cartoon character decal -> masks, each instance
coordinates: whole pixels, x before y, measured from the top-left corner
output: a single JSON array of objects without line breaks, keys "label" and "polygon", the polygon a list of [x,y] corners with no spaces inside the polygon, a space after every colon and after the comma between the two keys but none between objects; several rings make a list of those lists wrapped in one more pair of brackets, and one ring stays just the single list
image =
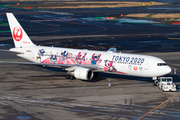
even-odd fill
[{"label": "cartoon character decal", "polygon": [[40,56],[43,56],[45,52],[45,50],[44,49],[40,49],[38,52],[39,57]]},{"label": "cartoon character decal", "polygon": [[37,55],[36,59],[41,61],[41,57],[44,56],[45,52],[45,50],[43,49],[39,49],[38,53],[38,57]]},{"label": "cartoon character decal", "polygon": [[68,57],[68,52],[66,51],[61,51],[61,57],[60,55],[61,61],[60,59],[60,64],[65,64],[66,63],[67,55]]},{"label": "cartoon character decal", "polygon": [[54,64],[57,63],[57,55],[53,55],[53,53],[50,57],[50,62],[53,62]]},{"label": "cartoon character decal", "polygon": [[105,65],[104,70],[107,72],[117,72],[116,68],[113,66],[113,61],[109,61],[109,63],[107,59],[105,62]]},{"label": "cartoon character decal", "polygon": [[85,55],[86,57],[87,53],[79,52],[78,55],[77,54],[75,61],[76,59],[76,64],[86,64],[85,59]]},{"label": "cartoon character decal", "polygon": [[101,58],[100,60],[101,54],[96,54],[95,52],[92,56],[91,60],[91,64],[94,64],[101,63]]},{"label": "cartoon character decal", "polygon": [[[98,65],[103,66],[105,72],[111,72],[123,74],[128,74],[120,71],[116,71],[118,70],[114,67],[113,63],[114,63],[112,59],[112,61],[106,60],[105,61],[104,65],[101,64],[102,60],[103,59],[99,59],[103,56],[100,55],[102,54],[94,53],[90,55],[88,55],[89,56],[91,56],[91,58],[87,58],[86,55],[87,57],[87,53],[83,52],[78,52],[77,54],[69,53],[68,51],[64,51],[58,52],[55,54],[52,53],[52,51],[48,52],[45,51],[45,49],[39,49],[36,57],[37,61],[40,60],[41,63],[58,64],[76,64],[89,65],[94,64]],[[129,69],[132,69],[132,66],[129,66]],[[137,68],[135,69],[134,67],[134,70],[137,70]],[[143,68],[138,68],[141,69]]]},{"label": "cartoon character decal", "polygon": [[[87,59],[87,57],[86,59],[87,53],[83,52],[78,52],[78,54],[69,53],[68,51],[63,51],[59,52],[59,55],[58,52],[55,54],[54,54],[51,52],[49,52],[49,53],[44,50],[46,49],[39,49],[38,53],[37,60],[40,59],[40,62],[43,63],[61,64],[84,64],[82,65],[91,64],[100,64],[102,60],[99,58],[101,58],[101,54],[93,53],[91,59]],[[107,60],[105,61],[104,70],[107,72],[117,72],[117,71],[113,64],[113,61],[109,61]]]}]

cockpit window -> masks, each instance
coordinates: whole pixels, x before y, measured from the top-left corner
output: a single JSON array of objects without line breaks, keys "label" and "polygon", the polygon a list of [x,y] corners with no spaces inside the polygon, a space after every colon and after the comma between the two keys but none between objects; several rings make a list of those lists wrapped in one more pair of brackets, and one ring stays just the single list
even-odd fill
[{"label": "cockpit window", "polygon": [[166,66],[168,64],[164,63],[158,63],[157,66]]}]

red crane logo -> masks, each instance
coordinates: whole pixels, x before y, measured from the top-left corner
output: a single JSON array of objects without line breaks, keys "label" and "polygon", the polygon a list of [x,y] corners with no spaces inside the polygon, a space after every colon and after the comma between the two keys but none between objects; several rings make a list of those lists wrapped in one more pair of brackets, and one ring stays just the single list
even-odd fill
[{"label": "red crane logo", "polygon": [[22,38],[23,33],[21,28],[19,27],[15,27],[13,30],[13,37],[16,41],[20,41]]}]

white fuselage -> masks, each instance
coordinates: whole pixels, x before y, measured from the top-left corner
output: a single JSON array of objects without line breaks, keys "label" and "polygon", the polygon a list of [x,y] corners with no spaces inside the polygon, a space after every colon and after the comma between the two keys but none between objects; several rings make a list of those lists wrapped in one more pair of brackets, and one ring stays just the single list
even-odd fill
[{"label": "white fuselage", "polygon": [[10,51],[21,52],[22,54],[17,55],[33,62],[40,63],[62,64],[75,64],[88,65],[95,64],[101,67],[101,69],[93,72],[104,72],[116,74],[120,74],[127,75],[145,77],[155,77],[162,76],[171,72],[171,68],[161,59],[156,57],[151,56],[134,54],[116,53],[110,53],[101,51],[85,50],[78,49],[60,48],[55,47],[37,46],[31,46],[33,47],[13,48]]}]

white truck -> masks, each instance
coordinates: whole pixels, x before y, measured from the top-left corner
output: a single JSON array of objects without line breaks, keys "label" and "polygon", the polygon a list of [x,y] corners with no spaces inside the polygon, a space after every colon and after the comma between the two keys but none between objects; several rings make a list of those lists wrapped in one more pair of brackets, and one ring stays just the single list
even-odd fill
[{"label": "white truck", "polygon": [[173,84],[173,78],[171,77],[160,77],[158,84],[159,89],[161,89],[163,91],[176,91],[176,86],[174,82]]}]

